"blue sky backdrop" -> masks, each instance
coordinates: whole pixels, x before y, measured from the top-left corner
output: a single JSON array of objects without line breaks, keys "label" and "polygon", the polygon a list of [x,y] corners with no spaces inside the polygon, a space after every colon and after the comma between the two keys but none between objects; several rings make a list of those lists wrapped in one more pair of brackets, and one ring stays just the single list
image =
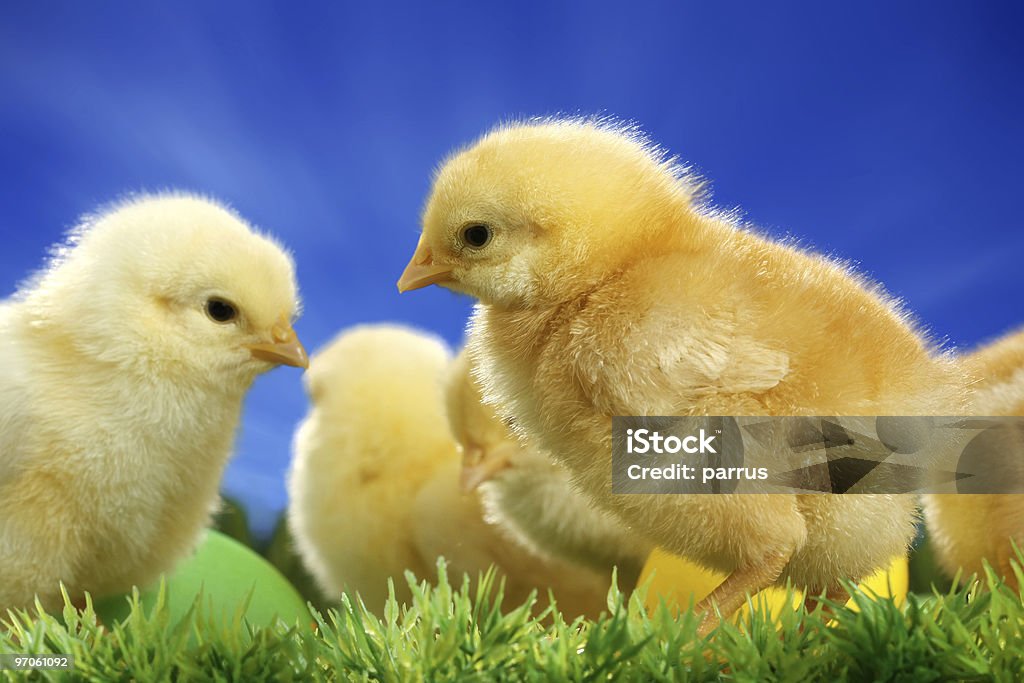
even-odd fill
[{"label": "blue sky backdrop", "polygon": [[[1024,322],[1021,211],[1024,147],[1024,10],[1019,2],[858,3],[618,2],[531,3],[17,2],[6,0],[0,13],[0,296],[7,296],[79,215],[128,191],[180,188],[198,190],[226,200],[254,223],[276,234],[294,250],[306,305],[298,333],[313,350],[341,329],[360,322],[394,320],[436,331],[457,345],[471,304],[437,288],[400,297],[393,286],[413,248],[432,170],[445,153],[507,117],[556,113],[604,113],[637,120],[658,140],[709,177],[717,204],[742,208],[748,220],[853,261],[903,299],[937,335],[968,347]],[[285,502],[284,478],[293,428],[307,408],[298,373],[285,368],[260,379],[249,398],[238,447],[223,488],[249,503],[257,531],[265,534]]]}]

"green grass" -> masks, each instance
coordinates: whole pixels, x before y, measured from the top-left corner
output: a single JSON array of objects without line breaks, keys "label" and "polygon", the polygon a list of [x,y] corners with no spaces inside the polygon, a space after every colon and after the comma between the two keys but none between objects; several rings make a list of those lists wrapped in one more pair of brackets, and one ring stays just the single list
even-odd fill
[{"label": "green grass", "polygon": [[371,615],[350,595],[324,613],[312,608],[309,623],[259,628],[246,624],[240,615],[226,625],[204,615],[200,598],[187,618],[173,625],[159,600],[149,613],[136,603],[125,621],[102,626],[89,606],[82,613],[68,606],[61,617],[21,612],[10,614],[0,632],[0,652],[35,654],[66,653],[76,656],[75,672],[4,673],[14,680],[158,681],[254,681],[328,680],[381,681],[713,681],[952,681],[975,680],[1015,681],[1024,679],[1024,609],[1021,598],[990,573],[979,582],[924,596],[911,594],[903,608],[857,595],[860,613],[835,605],[833,623],[823,610],[786,612],[777,631],[768,615],[757,613],[737,626],[725,624],[705,642],[696,637],[696,622],[689,611],[676,618],[664,606],[649,616],[642,607],[642,588],[627,599],[614,589],[609,593],[607,613],[596,621],[565,621],[555,609],[538,610],[532,601],[522,605],[503,605],[500,587],[489,574],[471,587],[469,580],[450,581],[442,563],[439,582],[433,586],[408,578],[415,590],[411,605],[401,607],[391,601],[382,620]]}]

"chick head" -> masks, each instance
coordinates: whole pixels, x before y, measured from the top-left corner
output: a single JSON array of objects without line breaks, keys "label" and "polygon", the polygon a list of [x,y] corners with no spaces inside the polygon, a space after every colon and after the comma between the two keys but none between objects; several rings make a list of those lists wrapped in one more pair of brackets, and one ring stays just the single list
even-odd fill
[{"label": "chick head", "polygon": [[450,430],[462,455],[463,461],[461,483],[465,491],[473,490],[508,468],[519,465],[530,456],[511,432],[509,424],[501,419],[492,406],[485,404],[479,386],[472,375],[468,352],[464,349],[451,364],[445,389],[445,399]]},{"label": "chick head", "polygon": [[545,301],[557,303],[605,277],[639,249],[655,246],[669,234],[676,238],[669,226],[698,222],[693,206],[700,187],[688,178],[686,171],[632,127],[604,120],[567,119],[534,121],[500,126],[446,160],[438,171],[422,218],[423,230],[415,253],[397,285],[402,292],[435,283],[473,296],[486,303],[511,307],[526,306]]},{"label": "chick head", "polygon": [[67,244],[57,249],[51,263],[22,291],[34,328],[59,336],[59,348],[125,368],[138,367],[150,373],[164,373],[244,386],[260,373],[280,364],[307,368],[308,356],[291,326],[299,307],[293,262],[288,254],[270,238],[260,235],[233,212],[209,200],[183,193],[135,198],[89,218],[72,233]]}]

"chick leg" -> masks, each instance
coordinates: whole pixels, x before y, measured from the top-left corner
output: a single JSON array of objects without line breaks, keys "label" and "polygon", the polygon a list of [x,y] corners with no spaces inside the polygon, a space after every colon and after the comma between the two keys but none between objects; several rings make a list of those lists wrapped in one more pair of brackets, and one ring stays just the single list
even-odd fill
[{"label": "chick leg", "polygon": [[716,605],[720,614],[727,618],[741,608],[749,595],[754,595],[774,583],[778,578],[789,561],[791,555],[776,554],[768,557],[761,563],[740,568],[733,572],[710,594],[695,607],[695,611],[703,617],[698,632],[699,637],[705,637],[719,625],[720,619],[713,609]]},{"label": "chick leg", "polygon": [[844,605],[850,598],[850,594],[844,587],[834,587],[828,589],[823,596],[817,595],[807,594],[804,600],[805,610],[809,613],[813,611],[816,606],[821,606],[824,615],[831,617],[833,611],[830,605],[822,602],[822,598],[838,605]]}]

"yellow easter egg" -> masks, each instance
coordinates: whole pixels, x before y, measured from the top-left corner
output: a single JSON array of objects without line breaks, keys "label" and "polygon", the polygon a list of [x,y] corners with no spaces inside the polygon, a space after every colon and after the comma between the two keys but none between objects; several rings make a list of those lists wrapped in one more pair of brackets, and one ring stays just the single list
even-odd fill
[{"label": "yellow easter egg", "polygon": [[[725,575],[704,568],[656,547],[649,557],[641,574],[638,585],[647,587],[645,606],[650,613],[662,602],[674,613],[702,600],[725,579]],[[896,604],[902,604],[906,596],[909,583],[908,563],[905,557],[896,557],[887,571],[881,570],[861,583],[861,589],[869,595],[894,598]],[[753,597],[754,604],[766,608],[774,615],[778,615],[786,605],[787,591],[781,588],[770,588]],[[791,594],[790,606],[795,609],[803,599],[803,592],[794,590]],[[745,605],[736,615],[746,615],[750,610],[750,605]],[[846,604],[856,609],[852,600]]]}]

